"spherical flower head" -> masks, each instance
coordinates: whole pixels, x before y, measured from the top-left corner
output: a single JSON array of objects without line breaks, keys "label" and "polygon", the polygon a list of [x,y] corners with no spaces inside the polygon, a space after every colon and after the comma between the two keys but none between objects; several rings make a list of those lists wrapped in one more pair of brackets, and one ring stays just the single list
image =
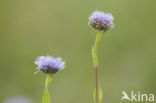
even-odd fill
[{"label": "spherical flower head", "polygon": [[109,13],[99,12],[101,11],[96,11],[92,13],[89,18],[89,24],[95,29],[106,31],[113,28],[114,26],[113,20],[114,20],[113,16]]},{"label": "spherical flower head", "polygon": [[30,99],[23,97],[16,97],[14,98],[8,99],[1,103],[33,103]]},{"label": "spherical flower head", "polygon": [[45,73],[50,74],[54,74],[59,71],[63,69],[64,69],[65,62],[61,60],[63,59],[59,57],[57,58],[56,58],[49,56],[40,56],[40,58],[39,56],[35,62],[36,65],[38,65],[38,69]]}]

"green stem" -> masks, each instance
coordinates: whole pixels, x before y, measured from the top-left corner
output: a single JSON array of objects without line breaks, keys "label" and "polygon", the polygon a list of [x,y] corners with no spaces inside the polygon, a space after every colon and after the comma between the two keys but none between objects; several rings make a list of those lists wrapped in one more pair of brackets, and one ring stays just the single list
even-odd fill
[{"label": "green stem", "polygon": [[46,79],[45,86],[45,91],[43,97],[43,101],[42,99],[43,103],[50,103],[50,96],[48,90],[48,88],[50,84],[52,79],[52,75],[50,74],[49,73]]},{"label": "green stem", "polygon": [[[99,103],[99,91],[98,86],[99,88],[98,83],[99,85],[98,76],[98,65],[99,64],[95,65],[94,70],[95,68],[95,75],[96,89],[96,103]],[[98,44],[100,37],[100,31],[98,31],[97,36],[95,41],[94,50],[95,48],[94,52],[96,52],[94,54],[97,60],[96,60],[98,64]],[[95,60],[94,59],[94,61],[95,61]]]},{"label": "green stem", "polygon": [[50,74],[49,73],[46,79],[45,87],[45,91],[48,91],[48,88],[50,83],[52,79],[52,75]]},{"label": "green stem", "polygon": [[99,68],[95,67],[95,75],[96,87],[96,103],[99,103],[99,94],[98,83],[99,85],[98,76],[98,69]]},{"label": "green stem", "polygon": [[98,31],[97,36],[95,42],[95,46],[94,44],[95,48],[95,53],[97,57],[98,51],[98,44],[100,37],[100,31]]}]

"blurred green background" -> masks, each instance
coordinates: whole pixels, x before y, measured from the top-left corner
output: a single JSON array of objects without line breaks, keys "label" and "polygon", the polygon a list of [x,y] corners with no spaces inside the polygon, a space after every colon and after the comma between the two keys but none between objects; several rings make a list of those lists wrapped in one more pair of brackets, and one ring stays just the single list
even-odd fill
[{"label": "blurred green background", "polygon": [[42,96],[44,89],[44,84],[46,75],[42,73],[34,76],[35,69],[37,66],[33,63],[37,56],[46,55],[48,54],[56,57],[59,56],[63,58],[66,62],[66,68],[55,76],[50,87],[50,92],[52,99],[52,103],[94,103],[92,96],[93,90],[95,86],[93,64],[91,54],[91,49],[95,39],[97,31],[89,27],[88,22],[88,17],[93,11],[98,10],[112,13],[115,18],[115,28],[109,31],[104,35],[102,37],[99,44],[99,77],[103,90],[103,103],[121,103],[122,91],[124,90],[128,92],[132,91],[144,93],[151,93],[156,94],[156,19],[156,0],[0,0],[0,70],[1,68],[0,77],[0,102],[8,98],[15,96],[26,96],[32,99],[36,103],[41,103]]}]

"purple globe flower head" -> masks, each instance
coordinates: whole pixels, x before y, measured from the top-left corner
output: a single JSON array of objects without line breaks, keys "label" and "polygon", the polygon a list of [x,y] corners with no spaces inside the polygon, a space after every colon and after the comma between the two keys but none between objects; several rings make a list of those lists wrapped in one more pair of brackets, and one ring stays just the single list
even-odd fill
[{"label": "purple globe flower head", "polygon": [[112,14],[108,13],[105,13],[100,11],[96,11],[92,13],[89,18],[89,24],[95,29],[106,31],[113,28],[114,26],[114,22],[113,24],[114,16],[113,18]]},{"label": "purple globe flower head", "polygon": [[33,103],[30,99],[23,97],[16,97],[14,98],[8,99],[3,102],[4,103]]},{"label": "purple globe flower head", "polygon": [[45,73],[50,74],[54,74],[59,71],[63,69],[64,69],[65,62],[61,60],[63,59],[59,57],[57,58],[56,58],[49,56],[40,56],[40,58],[39,56],[35,62],[36,65],[38,65],[38,69]]}]

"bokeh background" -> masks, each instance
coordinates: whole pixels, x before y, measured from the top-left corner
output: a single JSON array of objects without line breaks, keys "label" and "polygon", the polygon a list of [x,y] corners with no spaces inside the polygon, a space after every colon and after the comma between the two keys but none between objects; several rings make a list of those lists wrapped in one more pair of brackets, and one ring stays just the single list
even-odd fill
[{"label": "bokeh background", "polygon": [[101,38],[99,45],[99,77],[103,90],[103,103],[121,103],[122,91],[124,90],[128,92],[132,91],[144,93],[151,93],[156,94],[156,19],[156,0],[0,0],[0,75],[0,102],[3,103],[4,100],[18,96],[24,96],[30,99],[36,103],[42,103],[42,97],[46,75],[40,72],[38,75],[32,75],[35,71],[36,65],[33,63],[37,56],[46,55],[48,54],[56,57],[59,56],[63,58],[66,62],[66,68],[62,71],[55,75],[50,87],[50,94],[52,99],[52,103],[94,103],[92,96],[95,85],[93,64],[91,54],[91,49],[95,39],[97,31],[89,27],[88,22],[88,17],[93,11],[98,10],[112,13],[115,18],[115,28],[109,31],[104,35]]}]

